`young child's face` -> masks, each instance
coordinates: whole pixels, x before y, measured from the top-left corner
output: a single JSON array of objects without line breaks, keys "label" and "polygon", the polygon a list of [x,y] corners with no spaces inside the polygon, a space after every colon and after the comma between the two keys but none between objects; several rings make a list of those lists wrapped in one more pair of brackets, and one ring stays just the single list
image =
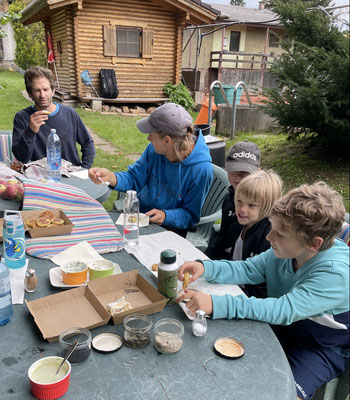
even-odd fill
[{"label": "young child's face", "polygon": [[236,189],[241,180],[250,174],[249,172],[241,171],[234,171],[228,173],[228,176],[230,184],[232,185],[234,189]]},{"label": "young child's face", "polygon": [[249,228],[259,221],[259,214],[260,210],[259,203],[247,197],[241,193],[237,194],[236,192],[235,197],[235,207],[237,219],[241,225],[245,225]]},{"label": "young child's face", "polygon": [[270,243],[276,257],[279,258],[284,259],[299,258],[305,253],[307,249],[293,236],[291,231],[282,229],[280,221],[276,216],[272,216],[271,219],[272,228],[266,238]]}]

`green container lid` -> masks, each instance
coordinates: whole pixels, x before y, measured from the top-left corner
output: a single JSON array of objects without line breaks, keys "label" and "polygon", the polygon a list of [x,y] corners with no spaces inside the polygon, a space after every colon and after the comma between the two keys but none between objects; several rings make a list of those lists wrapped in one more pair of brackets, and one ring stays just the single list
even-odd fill
[{"label": "green container lid", "polygon": [[168,249],[163,251],[162,250],[160,257],[160,261],[165,264],[172,264],[176,262],[176,252],[172,250]]}]

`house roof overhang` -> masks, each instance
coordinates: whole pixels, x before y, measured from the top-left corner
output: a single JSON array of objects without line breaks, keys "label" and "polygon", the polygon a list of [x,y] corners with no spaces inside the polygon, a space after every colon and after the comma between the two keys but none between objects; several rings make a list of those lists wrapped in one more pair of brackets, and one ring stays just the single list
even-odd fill
[{"label": "house roof overhang", "polygon": [[[195,25],[212,22],[216,19],[220,12],[211,7],[209,4],[204,3],[200,0],[151,0],[152,2],[157,4],[170,11],[184,16],[185,25]],[[21,20],[24,25],[27,25],[36,22],[41,21],[51,14],[53,9],[65,7],[65,6],[77,3],[79,8],[83,8],[83,0],[32,0],[22,11],[22,16]]]}]

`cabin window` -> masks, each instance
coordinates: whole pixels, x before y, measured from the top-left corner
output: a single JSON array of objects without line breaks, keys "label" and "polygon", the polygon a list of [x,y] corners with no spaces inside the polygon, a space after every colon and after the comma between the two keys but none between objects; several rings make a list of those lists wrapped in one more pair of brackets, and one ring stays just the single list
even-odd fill
[{"label": "cabin window", "polygon": [[117,40],[117,57],[125,57],[140,58],[140,35],[141,29],[137,28],[118,27],[116,28]]},{"label": "cabin window", "polygon": [[275,34],[271,32],[270,31],[269,38],[269,47],[273,47],[275,48],[279,47],[279,37]]},{"label": "cabin window", "polygon": [[230,36],[230,44],[229,51],[237,52],[239,51],[240,37],[240,33],[241,32],[231,31]]},{"label": "cabin window", "polygon": [[153,31],[147,29],[147,26],[143,27],[135,26],[125,26],[105,25],[103,27],[104,49],[104,56],[106,57],[110,56],[114,58],[115,57],[116,62],[128,62],[128,60],[132,63],[137,62],[137,58],[141,63],[143,59],[153,59]]}]

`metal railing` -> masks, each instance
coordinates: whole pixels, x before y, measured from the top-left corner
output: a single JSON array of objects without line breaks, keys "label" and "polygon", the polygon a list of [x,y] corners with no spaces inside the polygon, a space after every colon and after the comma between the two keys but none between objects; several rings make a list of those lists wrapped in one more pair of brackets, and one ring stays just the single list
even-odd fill
[{"label": "metal railing", "polygon": [[[240,86],[242,86],[248,101],[250,107],[252,107],[252,103],[246,86],[243,81],[240,81],[235,85],[234,89],[232,107],[232,114],[230,134],[230,139],[233,139],[235,130],[236,114],[237,91]],[[208,116],[208,122],[209,126],[211,125],[212,113],[212,94],[214,86],[219,86],[222,95],[227,105],[230,106],[230,104],[227,99],[225,92],[220,81],[216,80],[217,81],[213,81],[210,87],[209,92]]]}]

